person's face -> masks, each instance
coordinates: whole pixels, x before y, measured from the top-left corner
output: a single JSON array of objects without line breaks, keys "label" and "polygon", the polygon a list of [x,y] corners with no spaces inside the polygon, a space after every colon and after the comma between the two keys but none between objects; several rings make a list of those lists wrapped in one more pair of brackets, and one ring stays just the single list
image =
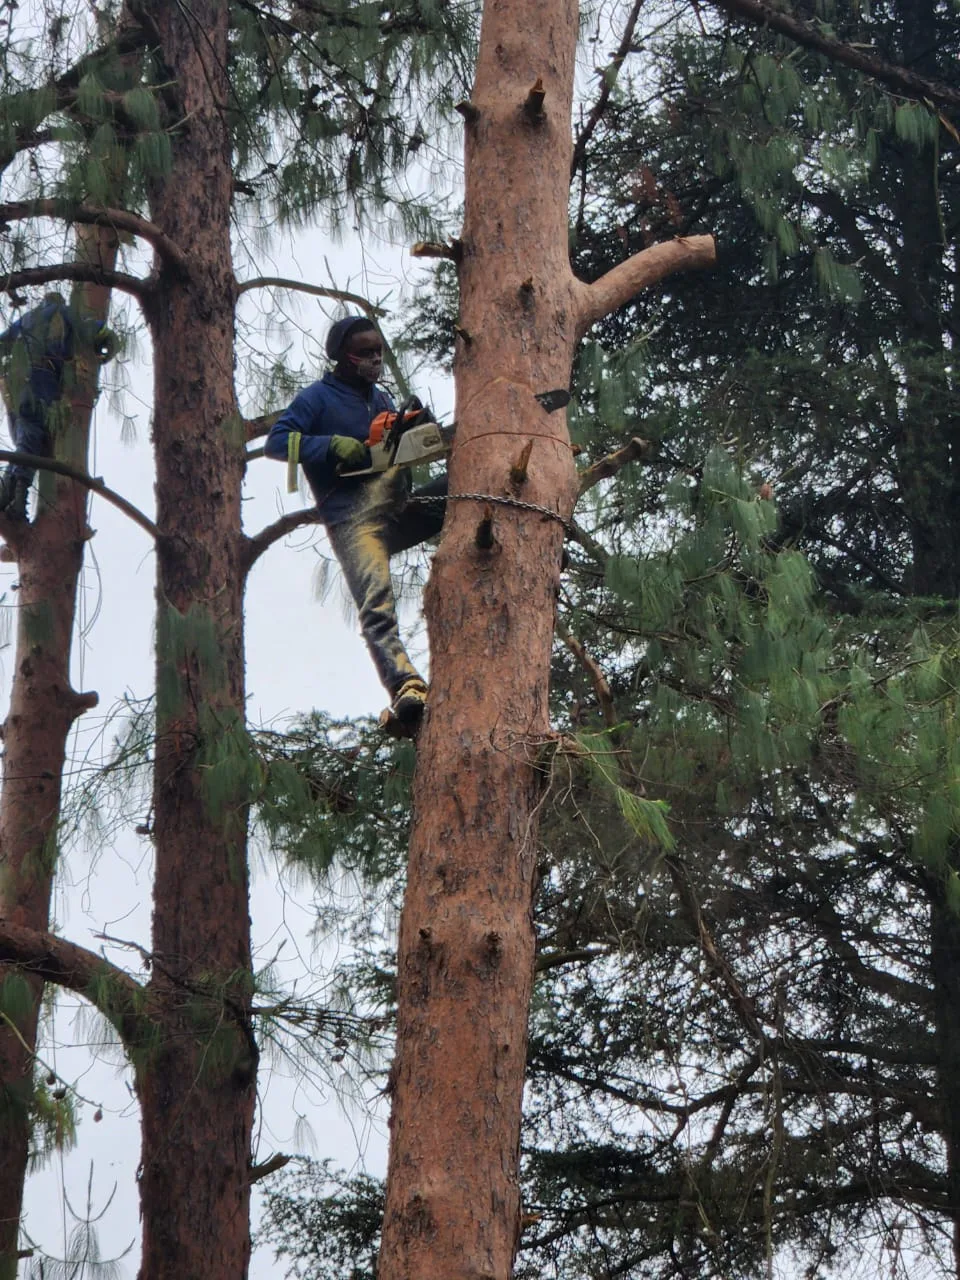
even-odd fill
[{"label": "person's face", "polygon": [[383,364],[383,345],[381,337],[375,330],[367,329],[351,334],[346,341],[341,359],[343,363],[354,376],[370,384],[376,383],[381,375]]}]

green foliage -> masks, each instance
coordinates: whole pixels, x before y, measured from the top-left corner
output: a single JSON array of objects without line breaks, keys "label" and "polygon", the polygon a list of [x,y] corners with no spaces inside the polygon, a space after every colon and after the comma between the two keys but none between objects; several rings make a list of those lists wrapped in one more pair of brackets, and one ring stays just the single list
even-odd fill
[{"label": "green foliage", "polygon": [[316,712],[292,724],[284,735],[262,731],[255,735],[265,773],[255,812],[255,832],[270,848],[282,853],[290,867],[312,877],[324,877],[334,869],[360,872],[375,882],[396,874],[404,861],[409,815],[409,790],[413,769],[412,745],[386,739],[372,721],[338,722]]},{"label": "green foliage", "polygon": [[202,681],[205,698],[213,696],[225,678],[224,660],[215,621],[209,611],[201,605],[194,605],[184,614],[168,603],[161,603],[157,610],[156,637],[158,660],[157,713],[160,725],[183,714],[185,710],[189,677],[194,674]]},{"label": "green foliage", "polygon": [[274,1246],[276,1262],[288,1265],[283,1274],[305,1280],[374,1280],[383,1207],[382,1183],[364,1174],[349,1176],[333,1168],[332,1162],[298,1159],[267,1184],[264,1194],[264,1217],[256,1243]]},{"label": "green foliage", "polygon": [[75,1147],[77,1140],[76,1115],[71,1093],[62,1086],[53,1088],[42,1074],[36,1073],[30,1110],[31,1132],[30,1164],[32,1169],[41,1168],[56,1152],[65,1153]]},{"label": "green foliage", "polygon": [[242,720],[235,712],[207,706],[201,712],[199,719],[199,734],[200,746],[197,756],[197,766],[201,775],[203,796],[210,818],[218,825],[238,816],[245,830],[247,807],[259,798],[265,785],[265,770],[253,739]]}]

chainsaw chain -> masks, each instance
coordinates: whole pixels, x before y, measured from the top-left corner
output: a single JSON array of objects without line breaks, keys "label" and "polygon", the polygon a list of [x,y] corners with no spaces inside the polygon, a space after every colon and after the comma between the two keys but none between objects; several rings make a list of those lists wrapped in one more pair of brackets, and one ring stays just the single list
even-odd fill
[{"label": "chainsaw chain", "polygon": [[572,525],[557,512],[543,506],[513,498],[479,493],[457,493],[444,496],[420,496],[412,495],[407,498],[407,502],[428,504],[437,503],[444,503],[448,501],[467,500],[517,508],[539,514],[560,523],[568,534],[572,534]]}]

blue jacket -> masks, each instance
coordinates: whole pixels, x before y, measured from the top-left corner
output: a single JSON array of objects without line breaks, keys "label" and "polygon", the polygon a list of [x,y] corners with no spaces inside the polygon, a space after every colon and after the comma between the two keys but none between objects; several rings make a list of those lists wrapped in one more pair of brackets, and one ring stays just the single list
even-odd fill
[{"label": "blue jacket", "polygon": [[64,367],[74,357],[76,336],[91,342],[105,329],[104,323],[91,318],[77,322],[66,303],[45,302],[30,310],[13,323],[7,331],[0,335],[0,347],[14,351],[14,368],[18,364],[16,348],[20,348],[25,357],[24,381],[20,391],[17,413],[22,417],[44,421],[46,408],[62,396]]},{"label": "blue jacket", "polygon": [[321,379],[302,390],[271,428],[265,444],[267,457],[287,461],[291,433],[300,431],[299,458],[326,525],[337,525],[350,517],[369,478],[345,479],[337,476],[333,461],[328,459],[330,438],[335,435],[350,436],[365,442],[368,438],[370,423],[378,413],[396,408],[389,395],[378,386],[371,387],[366,393],[328,372]]}]

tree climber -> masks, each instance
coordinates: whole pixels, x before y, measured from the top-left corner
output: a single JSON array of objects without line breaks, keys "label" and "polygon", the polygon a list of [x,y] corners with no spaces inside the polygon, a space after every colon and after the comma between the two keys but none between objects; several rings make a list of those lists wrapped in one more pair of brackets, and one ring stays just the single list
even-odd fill
[{"label": "tree climber", "polygon": [[[324,349],[334,369],[300,392],[270,430],[264,449],[268,457],[303,466],[333,549],[358,610],[362,632],[381,681],[391,697],[390,713],[407,731],[415,731],[423,712],[428,688],[411,661],[400,638],[389,565],[390,557],[438,534],[443,520],[446,477],[431,482],[412,494],[409,470],[395,467],[367,476],[345,475],[371,465],[366,443],[374,417],[396,408],[388,394],[376,384],[382,372],[383,342],[373,322],[354,314],[336,322],[329,331]],[[429,500],[411,503],[410,497]]]},{"label": "tree climber", "polygon": [[[88,345],[101,363],[108,361],[116,354],[118,343],[116,336],[103,322],[90,317],[81,317],[72,311],[60,292],[49,292],[39,305],[29,310],[0,335],[0,350],[7,356],[5,377],[14,449],[38,456],[50,456],[53,432],[66,423],[57,410],[68,385],[78,344]],[[12,463],[0,477],[0,507],[12,520],[26,520],[28,493],[35,470],[20,463]]]}]

